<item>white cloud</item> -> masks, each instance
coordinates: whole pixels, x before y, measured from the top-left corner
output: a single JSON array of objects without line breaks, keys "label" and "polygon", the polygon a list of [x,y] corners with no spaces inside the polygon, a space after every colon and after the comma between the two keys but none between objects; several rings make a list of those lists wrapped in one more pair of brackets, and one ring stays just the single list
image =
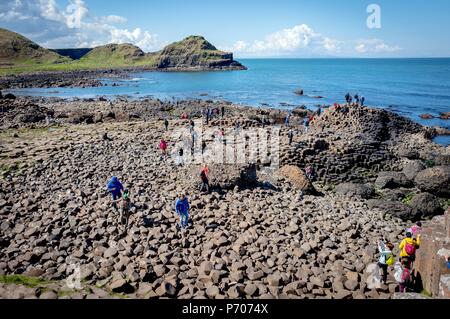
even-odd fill
[{"label": "white cloud", "polygon": [[128,21],[126,18],[116,15],[109,15],[105,17],[103,17],[99,20],[103,22],[103,23],[116,24],[122,24],[127,22]]},{"label": "white cloud", "polygon": [[328,54],[335,53],[340,51],[340,41],[334,40],[324,36],[319,33],[315,32],[312,28],[305,24],[301,24],[293,27],[269,34],[262,40],[256,40],[250,44],[243,41],[238,41],[229,49],[238,54],[249,54],[262,56],[279,55],[290,55],[294,53],[305,52],[318,52],[324,54]]},{"label": "white cloud", "polygon": [[1,0],[0,7],[0,23],[5,27],[17,32],[21,33],[42,45],[51,48],[90,47],[111,43],[133,43],[145,51],[152,51],[160,48],[161,44],[157,41],[157,36],[148,31],[137,28],[131,30],[116,27],[115,25],[127,23],[127,19],[118,15],[96,16],[90,11],[84,0],[70,0],[65,8],[60,8],[55,0]]},{"label": "white cloud", "polygon": [[390,53],[397,52],[402,50],[402,48],[398,46],[392,46],[385,44],[383,40],[379,39],[361,39],[363,40],[358,40],[355,49],[356,52],[361,54],[376,53]]}]

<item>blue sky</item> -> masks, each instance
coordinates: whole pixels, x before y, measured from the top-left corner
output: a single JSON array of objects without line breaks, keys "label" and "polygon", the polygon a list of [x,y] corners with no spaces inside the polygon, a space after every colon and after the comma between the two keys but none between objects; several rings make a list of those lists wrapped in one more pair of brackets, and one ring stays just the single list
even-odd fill
[{"label": "blue sky", "polygon": [[[276,1],[262,0],[220,1],[192,0],[188,1],[174,0],[157,1],[153,0],[2,0],[0,6],[0,26],[5,27],[24,34],[42,45],[53,48],[93,46],[113,42],[128,42],[136,44],[146,51],[158,50],[168,43],[179,40],[191,34],[203,35],[212,43],[221,49],[233,51],[237,57],[432,57],[450,56],[450,42],[447,37],[450,32],[450,20],[448,16],[450,1],[446,0],[427,1],[423,0],[280,0]],[[370,4],[377,4],[381,10],[381,29],[371,29],[367,27],[367,19],[370,14],[365,11]]]}]

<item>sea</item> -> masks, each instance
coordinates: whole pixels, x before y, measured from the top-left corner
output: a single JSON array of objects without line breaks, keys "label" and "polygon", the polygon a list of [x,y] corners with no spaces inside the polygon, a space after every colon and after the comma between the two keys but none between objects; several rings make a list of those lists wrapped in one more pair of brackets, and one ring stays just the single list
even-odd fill
[{"label": "sea", "polygon": [[[290,109],[303,105],[313,110],[322,105],[329,105],[336,102],[343,103],[345,94],[364,96],[366,105],[387,109],[410,118],[427,126],[440,126],[450,129],[450,120],[442,120],[438,118],[441,112],[450,112],[450,58],[413,58],[409,59],[237,59],[249,69],[245,71],[181,72],[143,72],[130,74],[128,79],[101,79],[107,86],[88,88],[42,88],[15,90],[11,92],[18,95],[47,96],[70,98],[85,98],[102,96],[113,99],[119,96],[126,96],[131,99],[149,97],[167,100],[190,99],[224,100],[239,104],[257,107],[266,107]],[[446,145],[450,145],[450,136],[437,137],[436,142]],[[422,120],[419,115],[428,113],[436,117],[430,120]],[[303,90],[303,95],[294,94],[299,90]]]}]

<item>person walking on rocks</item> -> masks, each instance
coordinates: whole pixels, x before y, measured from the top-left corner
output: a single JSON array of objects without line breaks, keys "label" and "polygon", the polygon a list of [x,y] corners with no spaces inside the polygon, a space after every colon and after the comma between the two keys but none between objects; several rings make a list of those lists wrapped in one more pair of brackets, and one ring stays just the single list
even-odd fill
[{"label": "person walking on rocks", "polygon": [[183,166],[184,164],[184,157],[183,159],[184,152],[183,147],[180,147],[179,152],[178,150],[178,155],[179,155],[177,160],[178,164],[178,166]]},{"label": "person walking on rocks", "polygon": [[164,159],[167,159],[167,149],[168,145],[166,141],[163,138],[160,142],[159,147],[161,151],[162,155]]},{"label": "person walking on rocks", "polygon": [[189,202],[187,196],[183,193],[177,200],[175,205],[175,209],[177,214],[180,218],[179,226],[183,229],[187,227],[188,223],[189,215]]},{"label": "person walking on rocks", "polygon": [[307,118],[304,119],[305,133],[308,133],[309,127],[309,119]]},{"label": "person walking on rocks", "polygon": [[221,108],[221,117],[224,118],[225,112],[225,108],[223,105]]},{"label": "person walking on rocks", "polygon": [[363,106],[364,106],[365,101],[365,97],[363,95],[360,100],[360,105]]},{"label": "person walking on rocks", "polygon": [[122,198],[117,200],[116,202],[119,202],[119,211],[120,215],[119,218],[120,223],[124,225],[125,226],[125,230],[127,229],[128,225],[129,216],[131,208],[131,201],[129,197],[129,190],[125,189],[122,194]]},{"label": "person walking on rocks", "polygon": [[411,266],[410,262],[406,260],[402,260],[402,262],[397,262],[394,267],[394,277],[399,286],[399,292],[402,293],[406,292],[407,290],[411,284],[412,280],[411,275]]},{"label": "person walking on rocks", "polygon": [[115,201],[121,197],[122,195],[122,190],[124,189],[122,184],[118,179],[118,178],[114,176],[113,175],[111,179],[107,184],[107,191],[111,193],[113,201],[113,205],[116,209],[117,207],[114,201]]},{"label": "person walking on rocks", "polygon": [[418,221],[411,227],[411,231],[413,238],[417,238],[418,235],[420,235],[422,228],[422,223],[419,221]]},{"label": "person walking on rocks", "polygon": [[387,283],[388,267],[393,265],[395,261],[394,256],[392,252],[394,245],[390,243],[385,244],[384,241],[380,241],[378,245],[378,248],[380,255],[378,262],[378,266],[381,268],[382,272],[382,280],[385,285]]},{"label": "person walking on rocks", "polygon": [[200,176],[201,180],[201,184],[200,191],[201,193],[205,188],[206,190],[206,192],[209,193],[209,181],[208,176],[209,170],[206,164],[205,164],[201,171]]},{"label": "person walking on rocks", "polygon": [[356,105],[358,105],[360,101],[359,95],[357,93],[354,97]]},{"label": "person walking on rocks", "polygon": [[345,95],[345,99],[348,105],[350,102],[350,93],[348,93]]},{"label": "person walking on rocks", "polygon": [[314,170],[312,166],[307,166],[305,170],[306,175],[308,179],[308,180],[312,182],[314,178]]},{"label": "person walking on rocks", "polygon": [[166,117],[164,121],[165,131],[168,131],[169,122],[167,118]]},{"label": "person walking on rocks", "polygon": [[294,134],[292,129],[289,129],[288,133],[289,145],[293,144],[292,143]]},{"label": "person walking on rocks", "polygon": [[416,254],[416,250],[420,247],[420,234],[417,235],[417,239],[413,238],[412,237],[412,232],[409,228],[406,233],[406,238],[404,238],[401,242],[399,246],[401,259],[406,261],[410,263],[414,262]]}]

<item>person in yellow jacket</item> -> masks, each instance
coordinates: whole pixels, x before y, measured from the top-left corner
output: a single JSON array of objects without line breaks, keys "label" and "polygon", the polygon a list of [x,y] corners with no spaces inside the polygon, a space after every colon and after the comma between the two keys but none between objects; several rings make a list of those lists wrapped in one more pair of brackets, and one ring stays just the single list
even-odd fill
[{"label": "person in yellow jacket", "polygon": [[404,238],[401,242],[399,246],[401,259],[406,259],[410,261],[414,261],[415,260],[415,256],[416,248],[417,250],[420,246],[420,233],[417,238],[412,238],[412,232],[408,229],[406,233],[406,238]]}]

